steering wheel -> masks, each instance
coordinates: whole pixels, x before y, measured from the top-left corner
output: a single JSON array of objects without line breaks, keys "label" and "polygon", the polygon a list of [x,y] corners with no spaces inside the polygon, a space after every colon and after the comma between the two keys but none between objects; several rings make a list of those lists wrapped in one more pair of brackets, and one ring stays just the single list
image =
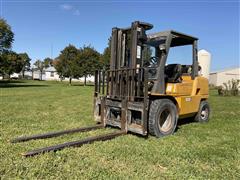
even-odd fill
[{"label": "steering wheel", "polygon": [[158,59],[160,59],[156,56],[152,56],[149,61],[148,63],[150,64],[147,66],[151,66],[149,67],[156,65],[158,63]]}]

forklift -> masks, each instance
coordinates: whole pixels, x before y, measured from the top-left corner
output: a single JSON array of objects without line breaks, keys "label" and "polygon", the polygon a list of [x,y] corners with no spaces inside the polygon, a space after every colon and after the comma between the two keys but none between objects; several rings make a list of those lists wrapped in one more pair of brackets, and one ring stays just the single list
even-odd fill
[{"label": "forklift", "polygon": [[[152,29],[153,25],[144,22],[134,21],[129,28],[113,28],[111,38],[111,54],[109,70],[97,70],[95,73],[95,82],[93,110],[94,118],[97,124],[92,126],[29,136],[25,136],[16,138],[10,141],[14,143],[37,139],[49,138],[71,133],[91,131],[109,126],[114,127],[119,130],[115,132],[98,136],[90,137],[78,141],[74,141],[42,148],[23,153],[24,157],[33,156],[42,153],[60,150],[66,147],[79,146],[97,141],[102,141],[112,139],[118,136],[129,133],[138,134],[144,136],[152,135],[158,138],[173,134],[177,127],[178,119],[188,118],[193,119],[197,122],[206,122],[209,120],[210,108],[208,101],[208,80],[198,74],[201,68],[198,63],[198,57],[197,38],[173,30],[160,32],[147,35],[146,31]],[[167,59],[170,49],[174,47],[192,45],[192,64],[167,64]]]}]

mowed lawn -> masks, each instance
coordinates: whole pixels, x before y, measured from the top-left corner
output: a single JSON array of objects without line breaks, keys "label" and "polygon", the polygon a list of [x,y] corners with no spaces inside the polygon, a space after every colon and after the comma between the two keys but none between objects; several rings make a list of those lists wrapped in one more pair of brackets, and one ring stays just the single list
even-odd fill
[{"label": "mowed lawn", "polygon": [[0,179],[85,179],[180,179],[184,178],[199,179],[240,179],[240,97],[219,97],[216,91],[211,91],[210,102],[212,110],[210,122],[205,124],[193,123],[182,123],[178,127],[177,132],[173,135],[160,139],[150,136],[147,138],[130,134],[113,139],[113,140],[85,145],[79,148],[67,148],[61,151],[48,153],[28,158],[22,157],[21,153],[37,148],[80,139],[90,136],[115,131],[117,129],[109,128],[95,131],[62,136],[50,139],[30,141],[21,143],[13,144],[9,143],[9,139],[19,136],[86,126],[94,124],[92,115],[93,91],[93,86],[84,87],[77,84],[69,87],[66,83],[54,82],[24,81],[15,82],[7,83],[0,82]]}]

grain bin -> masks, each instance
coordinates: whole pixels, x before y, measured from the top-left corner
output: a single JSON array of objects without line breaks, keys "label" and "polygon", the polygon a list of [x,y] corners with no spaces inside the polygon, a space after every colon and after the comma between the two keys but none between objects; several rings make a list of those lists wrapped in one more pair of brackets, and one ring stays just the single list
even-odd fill
[{"label": "grain bin", "polygon": [[210,68],[211,58],[211,54],[207,51],[203,49],[199,51],[198,52],[198,58],[199,64],[201,67],[200,75],[201,75],[206,78],[209,79]]}]

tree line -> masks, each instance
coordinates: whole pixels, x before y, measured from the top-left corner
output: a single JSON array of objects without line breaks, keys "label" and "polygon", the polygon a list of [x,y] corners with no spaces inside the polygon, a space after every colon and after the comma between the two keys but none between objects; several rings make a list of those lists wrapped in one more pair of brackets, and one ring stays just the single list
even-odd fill
[{"label": "tree line", "polygon": [[24,72],[38,70],[40,73],[40,79],[42,79],[42,75],[45,69],[52,66],[55,68],[61,80],[65,78],[65,77],[69,78],[69,83],[71,84],[73,78],[79,78],[84,77],[84,84],[86,84],[86,80],[87,76],[93,75],[96,69],[108,69],[109,65],[110,53],[110,43],[108,43],[108,47],[105,48],[103,54],[99,53],[95,48],[90,45],[84,45],[83,47],[77,48],[73,45],[70,44],[61,51],[58,57],[52,59],[48,57],[43,60],[37,59],[34,63],[34,68],[32,68],[30,63],[31,59],[27,53],[17,53],[11,50],[12,44],[14,40],[14,34],[11,29],[11,28],[4,19],[0,19],[0,75],[10,78],[10,75],[14,73],[21,73],[23,79],[24,77]]},{"label": "tree line", "polygon": [[4,19],[0,19],[0,75],[2,75],[4,77],[8,76],[9,78],[12,73],[18,73],[22,72],[22,76],[24,76],[24,72],[30,68],[30,63],[31,59],[29,57],[27,53],[19,53],[19,54],[11,50],[12,44],[14,40],[14,34],[11,29],[11,28]]}]

